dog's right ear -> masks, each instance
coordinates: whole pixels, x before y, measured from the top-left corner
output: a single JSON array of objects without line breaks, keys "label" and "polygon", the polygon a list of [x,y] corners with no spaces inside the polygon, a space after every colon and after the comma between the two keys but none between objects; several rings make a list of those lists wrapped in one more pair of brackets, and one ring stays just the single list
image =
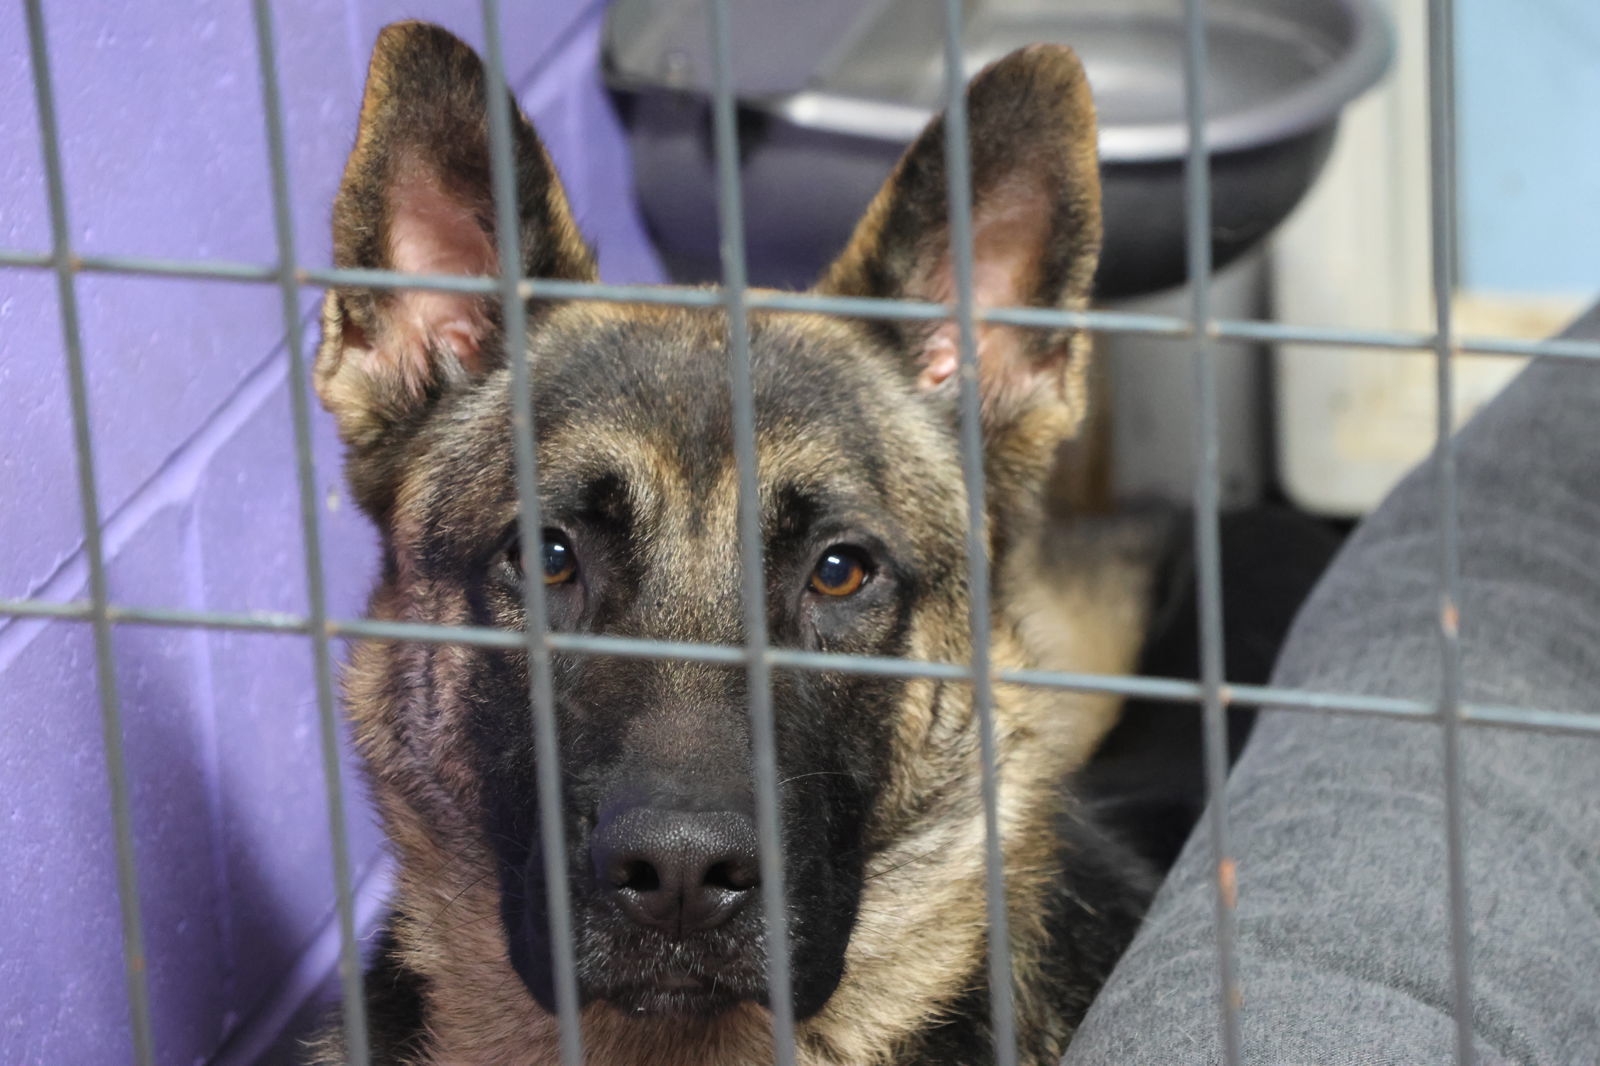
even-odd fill
[{"label": "dog's right ear", "polygon": [[[371,57],[356,139],[333,210],[335,266],[431,274],[489,275],[499,273],[490,161],[485,68],[471,48],[440,27],[409,21],[382,29]],[[444,389],[504,364],[496,296],[416,290],[380,290],[340,287],[326,294],[315,374],[318,393],[352,447],[373,443],[393,424],[419,410]],[[578,233],[560,182],[542,143],[511,100],[522,272],[526,276],[595,281],[595,258]]]}]

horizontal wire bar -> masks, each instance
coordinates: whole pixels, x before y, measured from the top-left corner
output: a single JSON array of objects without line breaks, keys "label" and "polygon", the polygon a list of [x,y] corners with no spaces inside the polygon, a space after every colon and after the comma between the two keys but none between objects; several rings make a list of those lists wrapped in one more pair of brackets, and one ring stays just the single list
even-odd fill
[{"label": "horizontal wire bar", "polygon": [[1495,727],[1522,731],[1564,735],[1585,735],[1600,736],[1600,718],[1591,713],[1522,708],[1503,705],[1485,705],[1462,703],[1460,707],[1460,718],[1464,723],[1482,727]]},{"label": "horizontal wire bar", "polygon": [[[55,269],[55,257],[49,253],[6,249],[0,249],[0,265],[12,267],[20,267],[42,269]],[[76,266],[77,259],[69,260],[69,265]]]},{"label": "horizontal wire bar", "polygon": [[[1429,721],[1438,719],[1436,704],[1430,701],[1224,682],[1222,696],[1224,704],[1262,706],[1289,711]],[[1033,687],[1108,694],[1174,703],[1198,701],[1204,693],[1200,683],[1176,678],[1015,669],[993,671],[997,682]],[[214,612],[110,605],[106,614],[113,624],[301,635],[312,632],[308,618],[279,612]],[[901,678],[964,681],[972,678],[970,667],[956,663],[769,648],[764,657],[773,667]],[[352,640],[391,640],[515,649],[527,647],[521,631],[368,619],[329,619],[328,636]],[[739,666],[748,662],[742,647],[551,632],[545,640],[552,651],[646,659],[692,661]],[[1558,734],[1600,736],[1600,716],[1584,710],[1525,708],[1496,704],[1464,704],[1462,718],[1471,725]],[[88,622],[94,610],[87,601],[0,600],[0,616]]]},{"label": "horizontal wire bar", "polygon": [[1421,331],[1363,329],[1352,327],[1314,327],[1260,320],[1238,321],[1208,321],[1207,335],[1223,341],[1323,345],[1364,348],[1412,350],[1420,352],[1430,349],[1434,342],[1434,335]]},{"label": "horizontal wire bar", "polygon": [[[1223,341],[1297,344],[1322,347],[1354,347],[1378,350],[1431,351],[1438,345],[1437,335],[1430,332],[1311,326],[1268,321],[1219,319],[1206,322],[1203,335]],[[1106,334],[1144,335],[1182,340],[1197,335],[1188,319],[1147,313],[1024,307],[974,308],[976,320],[1043,329],[1083,329]],[[524,277],[518,289],[523,298],[711,308],[726,306],[726,296],[718,286],[622,285]],[[890,320],[944,320],[956,314],[953,304],[752,290],[745,300],[751,310],[823,314]],[[273,266],[227,261],[170,259],[124,256],[74,256],[71,266],[79,272],[275,284],[278,276]],[[300,284],[318,289],[339,286],[487,294],[498,292],[499,279],[493,276],[431,275],[360,269],[306,268],[295,272]],[[1456,338],[1453,350],[1468,354],[1600,361],[1600,342],[1564,338],[1528,339],[1486,336]],[[0,267],[54,269],[49,253],[0,248]]]},{"label": "horizontal wire bar", "polygon": [[39,618],[55,618],[79,621],[88,621],[93,613],[89,604],[77,600],[60,602],[41,600],[7,600],[0,600],[0,617]]},{"label": "horizontal wire bar", "polygon": [[[167,608],[124,608],[111,607],[108,612],[113,623],[230,631],[252,631],[293,635],[310,635],[314,627],[312,621],[306,617],[274,612],[251,612],[219,613]],[[329,634],[336,635],[330,625]]]}]

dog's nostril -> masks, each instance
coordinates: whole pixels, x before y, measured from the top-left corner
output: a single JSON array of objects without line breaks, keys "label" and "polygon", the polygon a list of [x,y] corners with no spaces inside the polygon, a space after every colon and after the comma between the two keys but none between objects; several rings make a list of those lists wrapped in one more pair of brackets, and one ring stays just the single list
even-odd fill
[{"label": "dog's nostril", "polygon": [[615,864],[610,878],[612,886],[619,889],[628,889],[640,892],[648,892],[658,890],[661,886],[660,876],[655,866],[644,860],[632,860]]},{"label": "dog's nostril", "polygon": [[704,881],[705,885],[737,892],[749,891],[759,885],[759,871],[754,864],[734,860],[714,864],[707,871]]}]

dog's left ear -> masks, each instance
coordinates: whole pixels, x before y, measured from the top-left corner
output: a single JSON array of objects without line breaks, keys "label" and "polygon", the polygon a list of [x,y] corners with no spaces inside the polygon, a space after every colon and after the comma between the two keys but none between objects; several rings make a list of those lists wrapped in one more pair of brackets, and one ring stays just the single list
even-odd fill
[{"label": "dog's left ear", "polygon": [[[492,188],[487,93],[508,91],[489,82],[485,68],[471,48],[440,27],[404,21],[382,29],[371,57],[357,135],[333,210],[335,266],[428,274],[493,275],[500,269]],[[498,337],[499,301],[483,294],[339,287],[329,291],[324,305],[322,339],[316,362],[316,387],[326,407],[335,415],[345,441],[358,448],[377,442],[389,428],[425,408],[433,396],[500,366],[506,358]],[[555,169],[532,127],[509,96],[519,231],[509,237],[517,243],[523,275],[589,281],[597,279],[594,257],[580,237]],[[531,304],[530,315],[547,305]]]},{"label": "dog's left ear", "polygon": [[[980,307],[1029,306],[1081,309],[1087,305],[1100,248],[1101,218],[1094,106],[1082,67],[1070,48],[1038,44],[1012,53],[979,73],[966,90],[971,168],[975,303]],[[868,209],[846,249],[818,285],[820,293],[946,302],[955,298],[946,173],[945,119],[940,115],[910,147]],[[1017,446],[1035,450],[1051,432],[1041,420],[1069,436],[1083,412],[1082,386],[1088,338],[1070,330],[1026,330],[999,324],[980,324],[978,340],[981,391],[989,453],[1006,450],[1010,431],[1031,427]],[[954,390],[959,338],[956,323],[925,324],[902,322],[890,327],[926,390]]]}]

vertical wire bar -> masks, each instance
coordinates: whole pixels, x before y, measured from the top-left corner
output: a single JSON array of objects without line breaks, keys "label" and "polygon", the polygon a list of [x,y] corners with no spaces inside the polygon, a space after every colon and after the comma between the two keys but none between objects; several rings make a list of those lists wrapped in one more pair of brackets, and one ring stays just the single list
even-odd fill
[{"label": "vertical wire bar", "polygon": [[[498,0],[481,0],[485,37],[485,87],[503,328],[512,374],[512,421],[519,522],[524,558],[537,559],[543,530],[525,308],[519,291],[523,272],[512,118],[503,54]],[[574,931],[568,878],[558,732],[549,643],[545,584],[535,576],[523,582],[523,603],[540,818],[540,837],[562,1066],[581,1066],[584,1060],[579,1012]]]},{"label": "vertical wire bar", "polygon": [[1437,327],[1435,345],[1437,405],[1435,460],[1437,464],[1439,600],[1438,626],[1441,657],[1440,719],[1443,733],[1451,965],[1457,1040],[1456,1061],[1461,1066],[1472,1066],[1475,1059],[1471,974],[1471,939],[1466,860],[1462,768],[1461,653],[1459,631],[1460,580],[1453,380],[1455,337],[1453,302],[1455,266],[1456,186],[1453,7],[1450,0],[1429,0],[1428,40],[1431,268]]},{"label": "vertical wire bar", "polygon": [[63,167],[41,0],[27,0],[25,7],[43,160],[47,181],[52,244],[51,260],[56,276],[68,376],[92,614],[102,734],[112,812],[125,977],[135,1059],[139,1066],[153,1066],[155,1055],[125,753],[108,606],[108,589],[92,436]]},{"label": "vertical wire bar", "polygon": [[963,25],[963,0],[945,0],[945,150],[951,255],[955,282],[959,383],[960,448],[967,503],[966,540],[971,639],[972,701],[978,727],[985,831],[985,889],[988,928],[987,973],[996,1066],[1015,1066],[1018,1060],[1012,962],[1004,866],[1004,845],[999,817],[999,772],[991,668],[990,563],[986,541],[987,511],[976,330],[971,168],[961,32]]},{"label": "vertical wire bar", "polygon": [[1196,415],[1195,541],[1198,571],[1205,766],[1210,834],[1215,874],[1215,912],[1220,992],[1220,1035],[1226,1063],[1235,1066],[1241,1061],[1238,976],[1236,958],[1236,867],[1231,853],[1225,797],[1227,774],[1227,720],[1221,692],[1224,683],[1223,620],[1218,486],[1219,434],[1214,347],[1209,331],[1211,315],[1211,192],[1205,123],[1207,110],[1206,77],[1208,58],[1205,31],[1205,0],[1185,0],[1185,93],[1188,146],[1185,167],[1188,275],[1192,298],[1191,312],[1196,339],[1193,357]]},{"label": "vertical wire bar", "polygon": [[762,898],[766,926],[768,983],[776,1066],[794,1066],[796,1056],[790,949],[782,856],[775,731],[768,646],[754,397],[746,302],[748,286],[732,66],[731,27],[727,0],[713,0],[709,13],[714,70],[714,130],[718,188],[720,248],[729,339],[729,366],[734,444],[739,486],[739,528],[747,679],[750,713]]},{"label": "vertical wire bar", "polygon": [[333,687],[331,654],[305,360],[299,309],[299,289],[281,93],[270,0],[254,0],[253,8],[272,187],[274,223],[278,252],[277,270],[289,362],[288,381],[292,414],[311,641],[340,942],[340,973],[343,997],[342,1016],[347,1062],[364,1066],[369,1060],[369,1038],[352,885],[344,790],[341,771],[338,710]]}]

